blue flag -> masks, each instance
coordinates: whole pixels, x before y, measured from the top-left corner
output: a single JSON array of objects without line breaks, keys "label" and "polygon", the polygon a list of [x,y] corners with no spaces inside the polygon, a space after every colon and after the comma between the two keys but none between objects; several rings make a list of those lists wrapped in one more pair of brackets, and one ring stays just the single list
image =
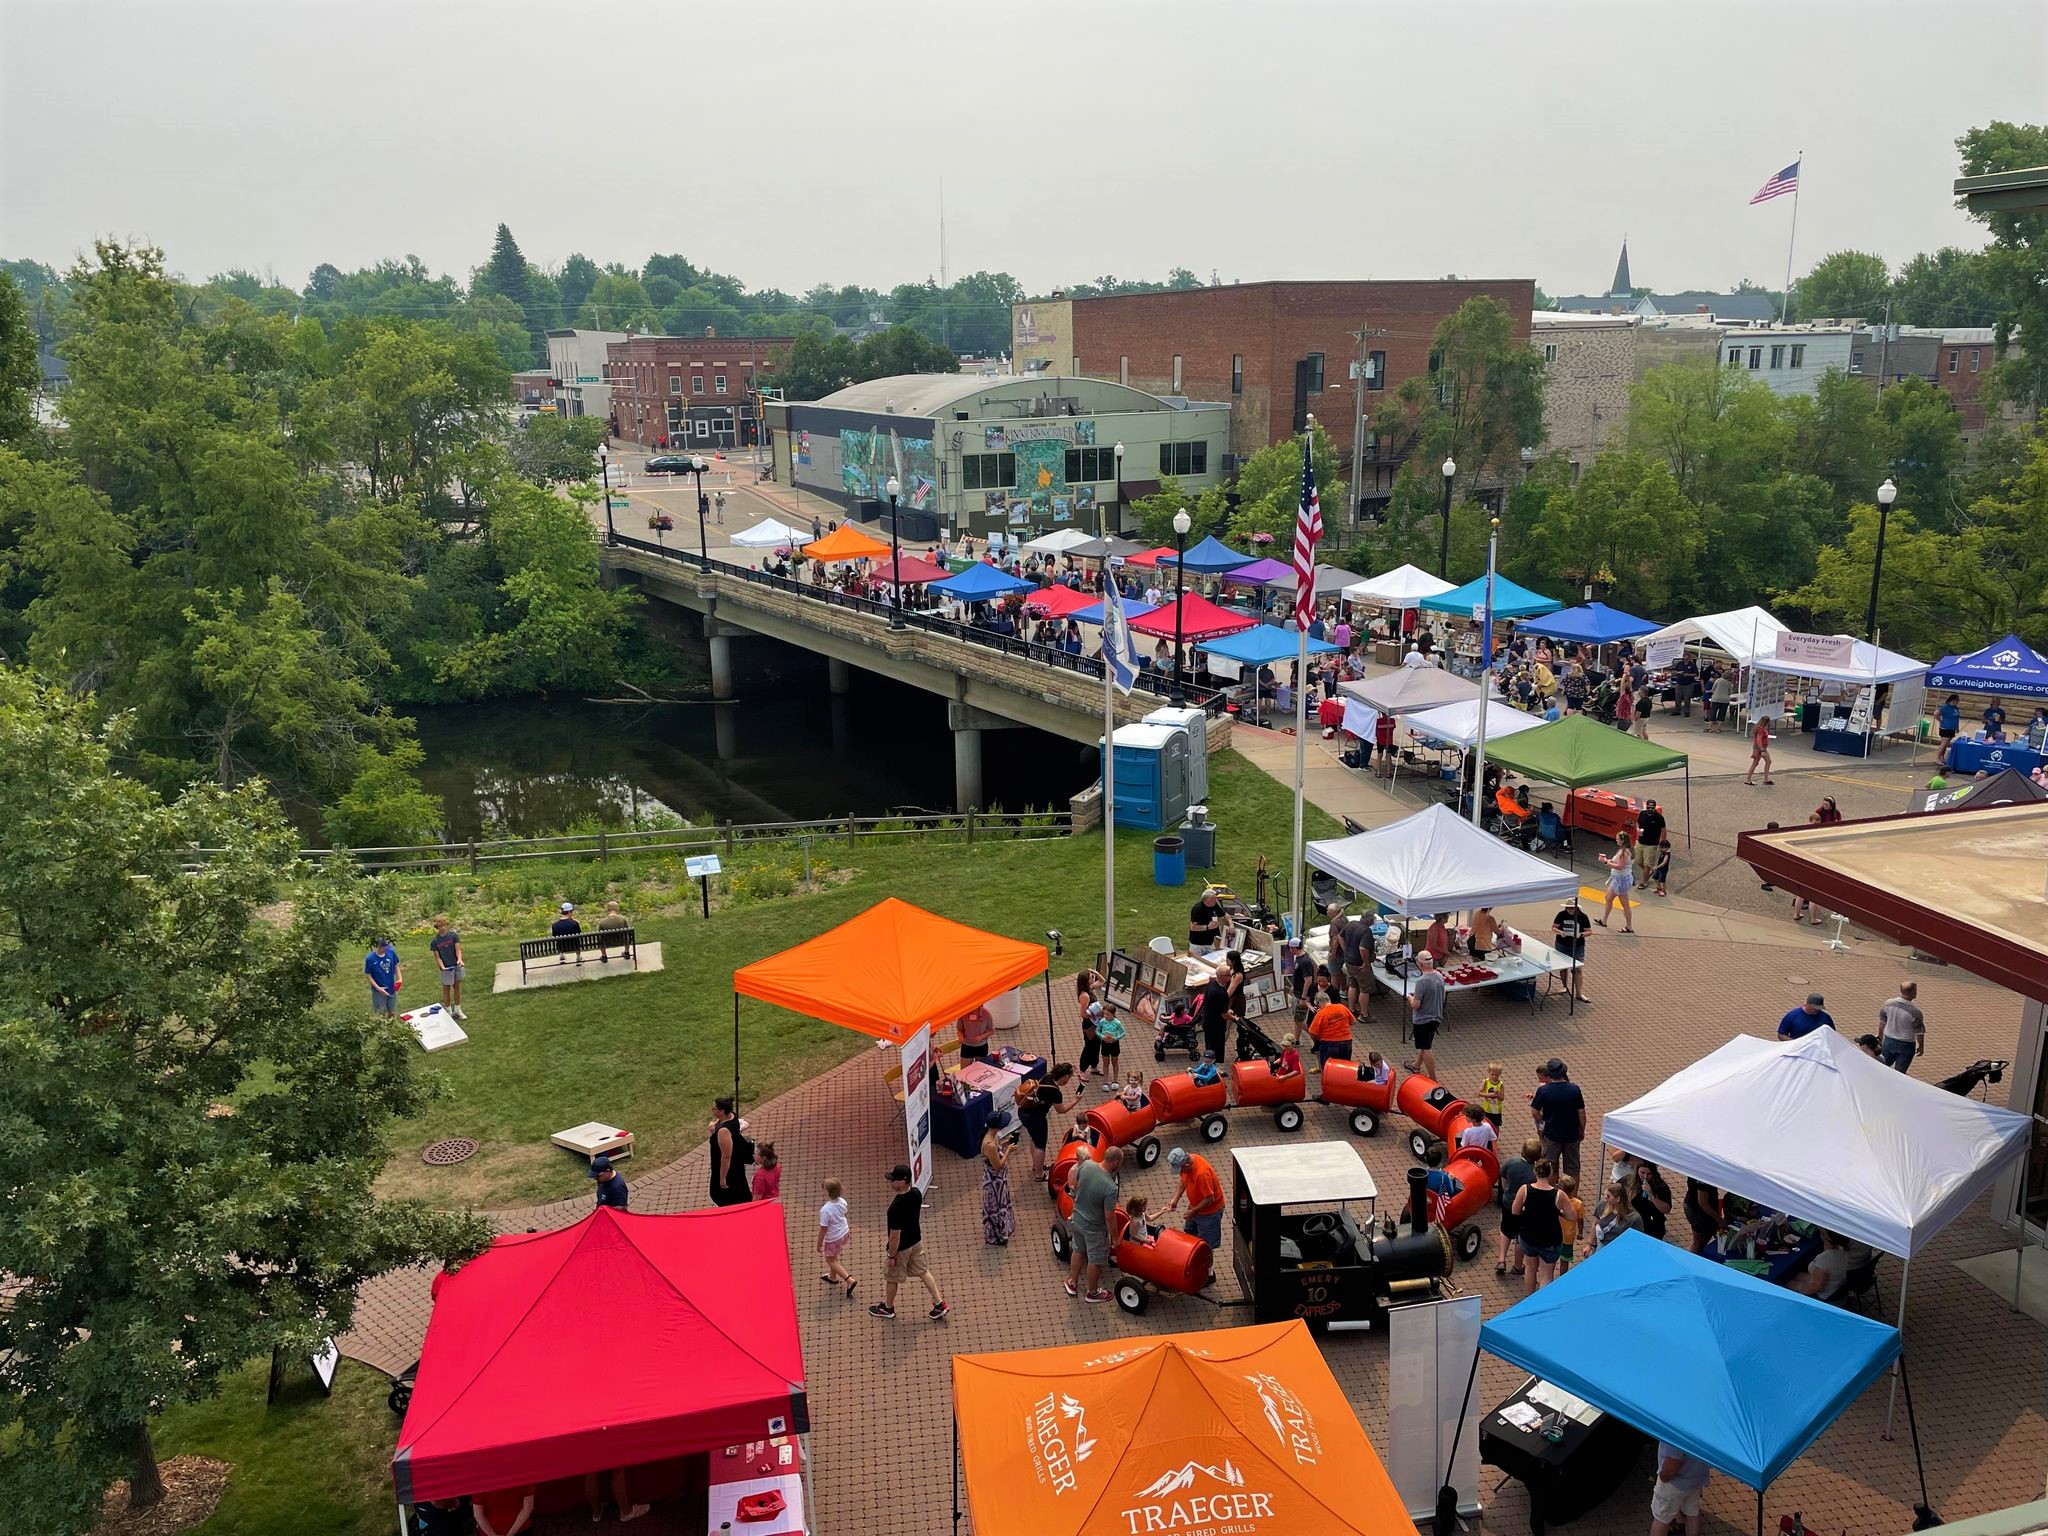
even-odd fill
[{"label": "blue flag", "polygon": [[1113,579],[1105,582],[1101,617],[1102,655],[1109,677],[1124,695],[1132,693],[1139,665],[1135,641],[1129,629],[1116,583]]}]

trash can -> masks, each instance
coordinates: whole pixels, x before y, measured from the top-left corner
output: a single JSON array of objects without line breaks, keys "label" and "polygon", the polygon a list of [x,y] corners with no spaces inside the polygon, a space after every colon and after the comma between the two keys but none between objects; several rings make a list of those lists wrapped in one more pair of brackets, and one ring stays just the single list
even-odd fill
[{"label": "trash can", "polygon": [[1154,838],[1154,877],[1156,886],[1183,886],[1186,881],[1186,860],[1183,837],[1171,835]]},{"label": "trash can", "polygon": [[1199,823],[1190,823],[1180,828],[1180,835],[1184,841],[1186,862],[1195,869],[1208,870],[1216,867],[1216,825],[1205,820]]},{"label": "trash can", "polygon": [[1806,701],[1800,706],[1799,727],[1800,732],[1813,732],[1819,728],[1822,707],[1818,701]]}]

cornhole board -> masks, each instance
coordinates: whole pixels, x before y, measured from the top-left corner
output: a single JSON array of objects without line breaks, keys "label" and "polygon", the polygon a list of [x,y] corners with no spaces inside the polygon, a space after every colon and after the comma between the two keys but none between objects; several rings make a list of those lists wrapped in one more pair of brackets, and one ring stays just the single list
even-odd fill
[{"label": "cornhole board", "polygon": [[412,1029],[425,1051],[432,1052],[466,1041],[468,1037],[449,1011],[437,1002],[428,1006],[401,1014],[400,1018]]},{"label": "cornhole board", "polygon": [[602,1122],[587,1122],[550,1136],[553,1145],[579,1153],[587,1159],[602,1153],[610,1155],[614,1160],[631,1157],[633,1148],[633,1134]]}]

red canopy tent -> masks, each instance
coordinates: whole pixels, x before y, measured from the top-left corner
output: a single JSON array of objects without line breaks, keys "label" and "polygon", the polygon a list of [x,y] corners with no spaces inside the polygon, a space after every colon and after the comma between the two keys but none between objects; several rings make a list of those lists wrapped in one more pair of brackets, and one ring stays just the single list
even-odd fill
[{"label": "red canopy tent", "polygon": [[1176,556],[1177,550],[1172,546],[1162,546],[1127,558],[1124,564],[1142,567],[1155,567],[1162,558]]},{"label": "red canopy tent", "polygon": [[1102,601],[1099,596],[1056,585],[1039,591],[1026,598],[1024,607],[1055,617],[1062,617]]},{"label": "red canopy tent", "polygon": [[895,580],[899,571],[902,584],[910,585],[946,579],[951,573],[946,569],[914,554],[902,554],[893,571],[890,562],[884,561],[870,573],[872,580],[885,583]]},{"label": "red canopy tent", "polygon": [[805,1377],[781,1204],[768,1202],[666,1216],[631,1215],[602,1207],[572,1227],[549,1233],[499,1236],[481,1256],[439,1283],[414,1389],[392,1462],[393,1485],[402,1504],[516,1488],[809,1431]]},{"label": "red canopy tent", "polygon": [[1135,634],[1171,639],[1176,635],[1176,607],[1182,615],[1179,633],[1184,642],[1193,643],[1255,628],[1260,621],[1223,608],[1196,593],[1189,592],[1131,622],[1129,628]]}]

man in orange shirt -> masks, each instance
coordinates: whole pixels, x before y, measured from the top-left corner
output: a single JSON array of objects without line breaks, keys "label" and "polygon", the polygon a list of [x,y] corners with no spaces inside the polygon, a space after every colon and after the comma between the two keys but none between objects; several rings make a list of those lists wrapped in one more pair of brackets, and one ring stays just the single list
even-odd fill
[{"label": "man in orange shirt", "polygon": [[1176,1147],[1168,1155],[1169,1166],[1180,1178],[1180,1187],[1162,1214],[1171,1214],[1185,1197],[1190,1208],[1184,1230],[1206,1242],[1214,1252],[1221,1252],[1221,1217],[1224,1201],[1220,1181],[1212,1166],[1204,1157]]},{"label": "man in orange shirt", "polygon": [[1315,1043],[1319,1070],[1332,1058],[1351,1060],[1354,1016],[1346,1005],[1331,1002],[1316,1011],[1309,1023],[1309,1032]]}]

